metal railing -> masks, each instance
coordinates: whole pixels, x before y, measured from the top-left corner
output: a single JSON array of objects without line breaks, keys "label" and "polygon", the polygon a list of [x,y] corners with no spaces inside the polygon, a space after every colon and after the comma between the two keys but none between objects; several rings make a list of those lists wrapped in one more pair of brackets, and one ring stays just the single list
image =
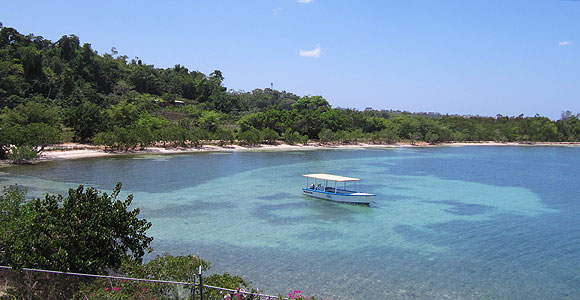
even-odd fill
[{"label": "metal railing", "polygon": [[[241,289],[232,289],[203,284],[203,280],[201,266],[197,273],[195,282],[185,282],[166,280],[152,279],[136,278],[113,275],[103,275],[68,272],[27,268],[14,269],[8,266],[0,266],[0,270],[24,271],[29,272],[35,272],[47,274],[51,274],[71,276],[76,276],[86,278],[95,278],[115,280],[153,283],[178,285],[191,288],[191,296],[186,298],[193,299],[206,300],[212,298],[208,297],[204,298],[204,289],[209,289],[217,291],[221,295],[220,298],[227,299],[235,299],[233,295],[241,295],[242,298],[250,297],[251,299],[270,300],[278,299],[282,300],[287,298],[282,298],[278,296],[269,295],[248,291]],[[6,289],[7,283],[4,284],[4,289]],[[0,295],[5,291],[0,290]],[[231,294],[229,298],[225,295]]]}]

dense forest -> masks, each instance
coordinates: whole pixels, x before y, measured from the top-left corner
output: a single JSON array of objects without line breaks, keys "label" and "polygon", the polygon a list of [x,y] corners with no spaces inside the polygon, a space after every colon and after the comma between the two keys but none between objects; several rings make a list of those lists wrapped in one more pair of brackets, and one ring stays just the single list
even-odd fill
[{"label": "dense forest", "polygon": [[171,68],[157,68],[140,60],[121,55],[113,47],[109,53],[100,54],[74,35],[66,35],[54,42],[32,34],[24,35],[13,28],[3,27],[0,22],[0,158],[19,160],[32,158],[48,145],[71,141],[104,145],[106,149],[128,150],[157,144],[172,147],[200,147],[205,143],[230,144],[235,142],[248,145],[281,141],[291,144],[317,140],[321,143],[395,143],[399,141],[435,143],[457,141],[542,142],[580,142],[580,115],[565,111],[557,122],[538,115],[532,117],[499,115],[492,117],[412,113],[388,110],[334,108],[321,96],[298,96],[290,92],[274,90],[270,88],[256,89],[250,92],[229,90],[223,84],[224,76],[218,69],[207,75],[178,64]]}]

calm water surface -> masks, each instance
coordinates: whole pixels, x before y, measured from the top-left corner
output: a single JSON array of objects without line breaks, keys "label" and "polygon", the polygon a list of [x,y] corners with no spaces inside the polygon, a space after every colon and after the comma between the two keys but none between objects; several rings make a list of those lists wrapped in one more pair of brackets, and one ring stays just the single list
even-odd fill
[{"label": "calm water surface", "polygon": [[[154,237],[155,253],[195,254],[212,261],[212,272],[240,274],[262,289],[275,294],[301,288],[306,294],[341,299],[580,299],[580,147],[448,147],[443,148],[373,150],[336,150],[269,152],[205,153],[181,155],[147,155],[49,162],[31,166],[20,166],[0,169],[0,185],[18,184],[27,187],[30,195],[64,192],[82,182],[109,191],[117,181],[122,181],[124,193],[135,194],[134,205],[141,207],[141,216],[154,223],[148,234]],[[301,173],[331,173],[362,178],[358,189],[377,194],[375,202],[369,207],[341,204],[300,196],[300,187],[306,183]]]}]

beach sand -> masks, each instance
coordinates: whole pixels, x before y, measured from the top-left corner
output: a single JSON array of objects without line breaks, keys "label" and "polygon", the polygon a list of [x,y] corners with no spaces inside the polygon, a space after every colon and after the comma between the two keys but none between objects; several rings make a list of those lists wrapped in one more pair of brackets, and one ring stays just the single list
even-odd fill
[{"label": "beach sand", "polygon": [[308,150],[331,149],[349,149],[372,148],[381,149],[411,147],[479,146],[580,146],[580,143],[510,143],[488,142],[460,142],[456,143],[445,143],[432,145],[425,143],[417,143],[413,145],[409,143],[385,144],[370,144],[362,143],[347,145],[323,145],[316,143],[310,143],[306,145],[290,145],[281,143],[274,145],[261,145],[253,147],[247,147],[236,145],[217,146],[213,145],[205,145],[200,148],[178,148],[148,147],[142,150],[124,151],[106,152],[103,147],[98,146],[69,143],[48,147],[45,151],[41,153],[38,160],[43,161],[50,160],[73,159],[96,157],[118,155],[143,154],[167,154],[186,153],[209,152],[254,151],[287,151]]},{"label": "beach sand", "polygon": [[49,147],[40,154],[39,160],[77,159],[83,158],[118,155],[143,154],[169,154],[186,153],[209,152],[257,151],[290,151],[303,150],[365,148],[383,148],[406,147],[411,147],[411,145],[370,145],[366,144],[346,145],[321,145],[317,144],[299,145],[289,145],[285,144],[269,145],[262,145],[250,147],[235,145],[218,146],[212,145],[205,145],[200,148],[176,148],[150,147],[140,150],[140,149],[129,151],[104,151],[103,147],[93,146],[84,146],[70,143]]}]

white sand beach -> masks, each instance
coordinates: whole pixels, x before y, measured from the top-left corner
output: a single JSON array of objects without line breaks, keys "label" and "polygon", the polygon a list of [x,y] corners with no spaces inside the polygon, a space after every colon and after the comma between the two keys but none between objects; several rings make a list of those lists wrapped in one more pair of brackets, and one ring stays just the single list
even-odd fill
[{"label": "white sand beach", "polygon": [[74,159],[118,155],[151,154],[166,154],[185,153],[208,152],[253,151],[287,151],[308,150],[331,149],[347,149],[370,148],[382,149],[409,147],[438,147],[461,146],[580,146],[580,143],[518,143],[480,142],[458,142],[456,143],[450,143],[434,144],[420,143],[412,144],[408,143],[386,144],[371,144],[363,143],[344,145],[339,145],[311,143],[304,145],[291,145],[280,143],[273,145],[269,145],[265,144],[252,147],[248,147],[237,145],[227,145],[223,146],[209,145],[205,145],[200,148],[176,148],[150,147],[129,151],[106,151],[100,146],[86,145],[71,143],[62,144],[50,147],[41,153],[39,159],[39,161],[69,159]]}]

